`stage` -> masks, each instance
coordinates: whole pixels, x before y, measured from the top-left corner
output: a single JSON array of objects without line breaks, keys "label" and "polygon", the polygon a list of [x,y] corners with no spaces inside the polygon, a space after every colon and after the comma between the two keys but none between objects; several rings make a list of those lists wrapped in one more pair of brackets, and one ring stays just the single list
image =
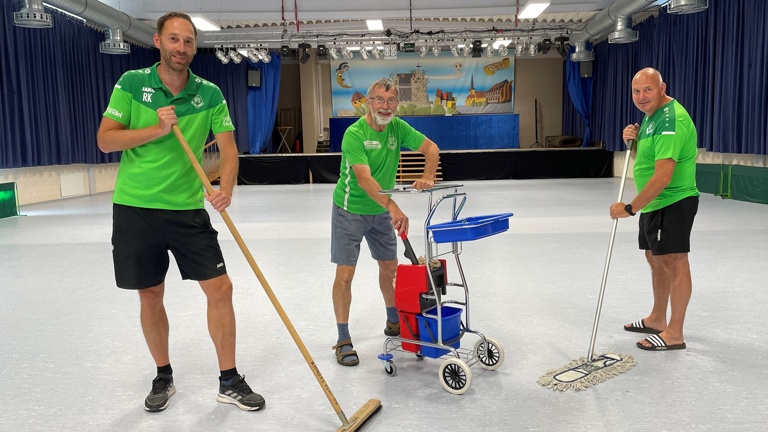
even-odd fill
[{"label": "stage", "polygon": [[[555,148],[440,151],[440,161],[443,181],[520,179],[591,178],[613,177],[613,153],[600,148],[583,148]],[[238,183],[244,185],[273,184],[334,183],[339,179],[341,153],[314,154],[246,155],[240,155]]]}]

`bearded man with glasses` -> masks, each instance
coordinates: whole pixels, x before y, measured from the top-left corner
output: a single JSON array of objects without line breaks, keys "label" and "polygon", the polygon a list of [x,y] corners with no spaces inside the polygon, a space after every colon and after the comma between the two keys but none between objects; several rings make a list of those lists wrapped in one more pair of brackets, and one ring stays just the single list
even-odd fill
[{"label": "bearded man with glasses", "polygon": [[426,162],[423,175],[411,185],[417,189],[433,188],[440,150],[436,144],[395,115],[399,101],[399,89],[391,79],[384,78],[373,83],[367,91],[368,112],[348,128],[343,137],[340,176],[333,194],[332,232],[331,237],[331,261],[337,265],[332,297],[337,324],[338,336],[337,344],[333,346],[338,364],[346,366],[359,365],[359,358],[353,347],[348,325],[351,301],[351,288],[362,240],[366,239],[372,258],[379,263],[379,286],[385,302],[387,319],[384,334],[388,336],[400,335],[400,322],[394,300],[394,281],[397,265],[397,235],[407,235],[409,223],[408,218],[389,195],[378,192],[394,188],[400,156],[400,147],[404,147],[424,154]]}]

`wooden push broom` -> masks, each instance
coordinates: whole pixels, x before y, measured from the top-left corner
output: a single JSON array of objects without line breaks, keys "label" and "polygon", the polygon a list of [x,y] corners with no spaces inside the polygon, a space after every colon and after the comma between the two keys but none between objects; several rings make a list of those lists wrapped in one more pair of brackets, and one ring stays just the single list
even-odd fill
[{"label": "wooden push broom", "polygon": [[[593,326],[589,348],[587,356],[573,361],[563,367],[549,370],[536,381],[541,385],[551,389],[563,391],[568,390],[582,390],[611,378],[630,369],[636,365],[635,359],[629,355],[619,354],[604,354],[594,357],[594,349],[610,263],[615,236],[617,229],[618,219],[614,219],[612,227],[611,236],[603,272],[596,313]],[[625,162],[617,201],[621,203],[623,195],[634,140],[629,140],[625,158]]]},{"label": "wooden push broom", "polygon": [[[377,399],[371,399],[360,408],[353,416],[348,419],[330,389],[308,351],[255,261],[227,212],[223,209],[220,213],[225,222],[263,288],[317,380],[342,423],[337,432],[355,431],[360,429],[369,418],[381,409],[381,401]],[[172,129],[203,184],[207,193],[211,194],[215,191],[197,159],[177,125],[173,125]]]}]

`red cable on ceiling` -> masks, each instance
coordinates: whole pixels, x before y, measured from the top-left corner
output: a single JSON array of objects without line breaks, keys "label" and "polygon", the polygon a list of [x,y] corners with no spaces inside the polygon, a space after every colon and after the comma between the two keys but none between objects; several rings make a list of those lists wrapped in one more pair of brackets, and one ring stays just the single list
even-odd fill
[{"label": "red cable on ceiling", "polygon": [[297,33],[299,32],[299,28],[300,24],[299,23],[298,17],[297,0],[294,0],[294,7],[295,15],[296,29]]}]

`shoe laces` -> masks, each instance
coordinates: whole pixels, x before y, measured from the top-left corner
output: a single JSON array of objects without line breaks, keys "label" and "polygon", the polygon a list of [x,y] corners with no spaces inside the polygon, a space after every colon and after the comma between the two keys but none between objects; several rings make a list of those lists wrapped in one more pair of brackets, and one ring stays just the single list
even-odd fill
[{"label": "shoe laces", "polygon": [[239,393],[245,395],[249,395],[253,393],[252,389],[250,387],[245,380],[245,376],[241,376],[240,379],[234,379],[231,387]]},{"label": "shoe laces", "polygon": [[158,376],[153,379],[152,385],[152,389],[151,394],[159,394],[165,392],[170,386],[172,382],[172,378],[168,376],[162,375],[164,376]]}]

